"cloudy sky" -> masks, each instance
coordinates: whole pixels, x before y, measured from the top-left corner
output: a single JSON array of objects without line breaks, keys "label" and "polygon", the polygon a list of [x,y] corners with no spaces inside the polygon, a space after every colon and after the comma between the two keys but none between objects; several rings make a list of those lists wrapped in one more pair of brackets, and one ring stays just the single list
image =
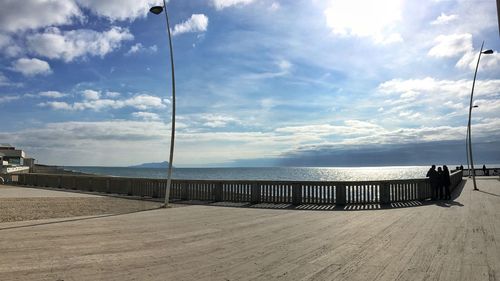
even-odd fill
[{"label": "cloudy sky", "polygon": [[[168,7],[173,37],[177,84],[177,130],[174,166],[360,165],[425,164],[431,161],[465,163],[465,137],[470,92],[477,55],[484,39],[486,49],[493,49],[495,53],[481,58],[474,100],[479,107],[473,111],[473,132],[477,162],[500,162],[500,51],[495,1],[447,0],[323,0],[169,0]],[[146,162],[165,161],[168,157],[171,112],[169,59],[165,17],[147,13],[156,0],[0,0],[0,143],[8,143],[23,149],[42,164],[123,166]]]}]

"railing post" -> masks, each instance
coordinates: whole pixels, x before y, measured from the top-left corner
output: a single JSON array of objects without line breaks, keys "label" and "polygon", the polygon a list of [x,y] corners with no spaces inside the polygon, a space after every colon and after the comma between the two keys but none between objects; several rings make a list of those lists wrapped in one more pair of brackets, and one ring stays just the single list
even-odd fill
[{"label": "railing post", "polygon": [[390,202],[390,186],[388,182],[382,182],[380,186],[380,203],[383,204],[389,204]]},{"label": "railing post", "polygon": [[223,183],[221,182],[217,182],[215,183],[214,192],[214,198],[216,202],[224,201],[223,200]]},{"label": "railing post", "polygon": [[106,180],[106,193],[111,193],[110,188],[110,180],[108,177]]},{"label": "railing post", "polygon": [[338,205],[346,205],[346,188],[345,184],[336,184],[335,193],[335,199],[336,197],[335,204]]},{"label": "railing post", "polygon": [[251,203],[254,204],[261,203],[261,187],[260,183],[257,183],[253,182],[251,188]]},{"label": "railing post", "polygon": [[182,188],[181,193],[182,191],[181,199],[185,201],[189,200],[189,190],[188,188],[189,186],[187,182],[182,182],[181,185],[181,190]]},{"label": "railing post", "polygon": [[418,200],[422,201],[426,199],[426,182],[424,181],[419,181],[417,187],[418,196]]},{"label": "railing post", "polygon": [[132,189],[132,183],[131,179],[127,179],[126,182],[126,187],[128,192],[127,193],[132,196],[140,196],[140,194],[134,194],[133,190]]},{"label": "railing post", "polygon": [[151,182],[153,190],[152,191],[152,198],[158,198],[160,197],[159,193],[160,194],[159,190],[160,190],[159,180],[155,180]]},{"label": "railing post", "polygon": [[302,204],[302,185],[299,183],[293,183],[292,186],[292,204],[294,205],[298,205]]},{"label": "railing post", "polygon": [[94,186],[93,181],[94,183],[93,177],[89,177],[87,182],[86,185],[88,185],[87,191],[88,190],[92,192],[97,191],[98,193],[98,187],[96,191],[96,187],[95,189]]}]

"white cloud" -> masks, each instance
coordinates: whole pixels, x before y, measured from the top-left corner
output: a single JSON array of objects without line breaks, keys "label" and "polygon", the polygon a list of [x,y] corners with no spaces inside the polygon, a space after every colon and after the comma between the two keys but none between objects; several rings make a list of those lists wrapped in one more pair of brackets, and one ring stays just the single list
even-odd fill
[{"label": "white cloud", "polygon": [[9,57],[13,57],[17,56],[22,53],[22,49],[15,43],[9,35],[3,34],[0,33],[0,51],[4,54]]},{"label": "white cloud", "polygon": [[10,85],[10,81],[9,80],[4,74],[0,72],[0,86],[5,86]]},{"label": "white cloud", "polygon": [[50,66],[47,62],[36,58],[28,59],[30,58],[21,58],[12,63],[12,70],[19,72],[26,76],[45,75],[52,73]]},{"label": "white cloud", "polygon": [[100,99],[100,92],[93,90],[91,90],[87,89],[82,92],[82,94],[85,100],[96,100]]},{"label": "white cloud", "polygon": [[11,43],[11,39],[8,35],[2,34],[0,32],[0,49],[4,48],[4,47],[9,45]]},{"label": "white cloud", "polygon": [[158,49],[156,45],[148,46],[150,47],[145,47],[140,43],[135,43],[125,54],[126,56],[138,53],[156,53]]},{"label": "white cloud", "polygon": [[401,111],[400,110],[399,115],[398,113],[399,117],[409,119],[411,120],[412,119],[414,120],[422,116],[421,115],[419,112],[414,112],[413,110],[403,111],[405,110]]},{"label": "white cloud", "polygon": [[73,107],[69,104],[65,102],[51,101],[53,102],[44,102],[39,104],[39,106],[45,107],[49,107],[53,109],[60,110],[73,110]]},{"label": "white cloud", "polygon": [[147,112],[135,112],[131,114],[133,115],[133,117],[140,119],[146,120],[147,121],[159,121],[160,119],[159,115],[155,113]]},{"label": "white cloud", "polygon": [[[378,87],[378,91],[385,94],[398,94],[398,95],[410,92],[417,93],[417,97],[421,98],[421,94],[428,94],[437,96],[444,96],[446,99],[450,97],[465,97],[470,95],[470,89],[472,84],[472,80],[438,80],[428,77],[423,79],[409,79],[405,80],[401,79],[394,79],[381,83]],[[487,81],[478,80],[476,83],[476,87],[480,88],[483,95],[492,96],[496,94],[500,88],[500,80],[485,80]]]},{"label": "white cloud", "polygon": [[192,14],[190,18],[187,20],[179,24],[176,24],[173,29],[172,34],[173,36],[185,33],[196,32],[204,32],[207,30],[208,24],[208,18],[206,15],[202,14]]},{"label": "white cloud", "polygon": [[401,0],[384,0],[376,1],[354,0],[335,0],[329,2],[329,6],[324,12],[327,26],[331,29],[334,34],[344,36],[371,37],[376,43],[385,44],[403,41],[401,35],[393,29],[401,19]]},{"label": "white cloud", "polygon": [[71,0],[64,1],[50,0],[25,0],[21,1],[17,0],[3,0],[1,5],[0,14],[0,29],[9,32],[16,32],[25,30],[57,25],[70,24],[74,18],[81,18],[82,14],[77,5]]},{"label": "white cloud", "polygon": [[280,3],[278,2],[273,2],[269,8],[272,11],[276,11],[280,9],[281,7]]},{"label": "white cloud", "polygon": [[435,20],[430,23],[433,25],[439,25],[446,24],[450,22],[454,21],[458,19],[458,15],[453,14],[449,15],[444,14],[446,13],[441,13],[441,15]]},{"label": "white cloud", "polygon": [[98,111],[111,108],[112,109],[118,109],[128,107],[137,108],[135,109],[143,110],[165,108],[168,101],[162,99],[158,97],[145,94],[141,94],[127,99],[118,100],[108,99],[100,99],[100,93],[92,90],[87,90],[83,92],[84,100],[80,102],[76,102],[72,104],[57,102],[48,102],[40,103],[39,106],[48,107],[57,110],[91,110]]},{"label": "white cloud", "polygon": [[132,21],[140,17],[145,17],[148,12],[150,7],[157,5],[162,5],[161,1],[157,0],[142,0],[140,1],[134,0],[77,0],[78,3],[84,7],[92,11],[93,13],[106,18],[112,21],[119,20],[128,20]]},{"label": "white cloud", "polygon": [[277,62],[277,64],[279,67],[281,71],[288,72],[292,67],[293,66],[291,62],[287,60],[282,59]]},{"label": "white cloud", "polygon": [[477,99],[474,104],[479,106],[477,115],[478,114],[489,113],[496,113],[500,112],[500,99],[493,100]]},{"label": "white cloud", "polygon": [[312,140],[320,141],[320,140],[330,136],[347,136],[368,135],[379,132],[385,131],[385,129],[378,125],[370,122],[358,120],[346,120],[343,125],[320,124],[310,125],[290,126],[278,128],[274,131],[277,133],[293,134],[297,139]]},{"label": "white cloud", "polygon": [[20,99],[20,96],[14,96],[10,95],[8,96],[0,96],[0,104],[5,103],[6,103],[16,100]]},{"label": "white cloud", "polygon": [[440,58],[443,57],[447,58],[452,57],[456,57],[464,54],[473,50],[472,41],[472,35],[468,33],[463,34],[441,35],[435,38],[435,46],[430,49],[428,53],[429,56]]},{"label": "white cloud", "polygon": [[[492,54],[482,54],[480,62],[479,69],[496,69],[500,68],[500,55],[497,51]],[[478,55],[479,51],[475,52],[476,51],[472,50],[463,55],[461,59],[456,63],[456,67],[464,69],[464,68],[468,68],[475,71],[479,54]]]},{"label": "white cloud", "polygon": [[259,73],[255,73],[244,75],[243,75],[242,79],[248,79],[252,80],[267,79],[279,77],[284,76],[289,74],[293,67],[293,64],[289,61],[285,59],[279,59],[274,62],[274,69],[277,65],[278,69],[279,70],[261,72]]},{"label": "white cloud", "polygon": [[[380,102],[373,101],[372,106],[384,106],[384,111],[380,113],[379,118],[390,119],[399,124],[398,126],[407,126],[400,123],[406,120],[413,121],[419,125],[452,124],[456,123],[457,118],[465,118],[468,113],[469,100],[472,83],[472,80],[438,80],[428,77],[423,79],[410,79],[406,80],[398,79],[394,79],[380,84],[377,91],[387,100],[379,98]],[[476,100],[488,100],[491,104],[500,97],[500,80],[477,80],[474,95]],[[493,110],[490,115],[494,113]]]},{"label": "white cloud", "polygon": [[107,92],[106,92],[105,96],[111,98],[116,98],[120,96],[121,94],[117,92],[113,92],[109,91]]},{"label": "white cloud", "polygon": [[166,100],[162,100],[162,99],[158,97],[145,94],[140,94],[124,101],[124,105],[132,107],[142,110],[146,110],[152,108],[164,108],[167,106],[164,104],[169,102]]},{"label": "white cloud", "polygon": [[[322,124],[285,127],[268,132],[253,131],[245,132],[195,132],[182,129],[177,131],[176,148],[177,153],[176,160],[177,165],[222,162],[240,159],[273,156],[277,156],[288,150],[323,147],[327,145],[344,149],[355,148],[361,145],[398,144],[445,140],[463,140],[465,125],[456,127],[448,126],[425,126],[403,129],[386,129],[374,123],[360,120],[350,120],[340,125]],[[40,128],[25,129],[12,132],[0,132],[0,140],[22,146],[43,163],[65,165],[106,165],[111,166],[120,163],[124,165],[150,161],[151,154],[166,160],[167,154],[157,153],[167,149],[170,130],[168,124],[156,121],[138,121],[110,120],[97,122],[77,122],[49,123]],[[476,137],[481,138],[488,136],[500,136],[500,118],[489,118],[474,125]],[[339,132],[348,137],[334,141],[328,140],[329,134]],[[136,117],[147,116],[147,112],[137,113]],[[96,153],[88,153],[89,149]]]},{"label": "white cloud", "polygon": [[67,96],[66,94],[61,93],[57,91],[45,91],[43,92],[39,92],[39,96],[51,98],[61,98]]},{"label": "white cloud", "polygon": [[256,0],[212,0],[212,5],[218,10],[222,10],[222,9],[238,5],[246,5],[251,3],[255,1]]},{"label": "white cloud", "polygon": [[379,38],[376,38],[376,43],[383,45],[385,45],[402,42],[404,41],[400,33],[391,33],[387,35]]},{"label": "white cloud", "polygon": [[[429,50],[428,55],[433,57],[442,58],[447,58],[461,56],[461,57],[457,62],[455,66],[462,69],[467,68],[474,70],[476,66],[479,52],[474,49],[472,39],[472,35],[468,32],[463,34],[441,35],[435,38],[435,42],[436,44]],[[500,54],[496,52],[494,54],[482,55],[480,66],[483,69],[495,69],[500,68]]]},{"label": "white cloud", "polygon": [[98,32],[93,30],[83,29],[67,31],[62,31],[57,28],[48,28],[45,32],[28,36],[27,41],[29,50],[38,55],[53,59],[61,59],[67,62],[71,61],[78,57],[83,57],[88,55],[104,57],[107,54],[120,47],[122,41],[131,40],[135,37],[125,28],[113,26],[109,30],[102,32]]},{"label": "white cloud", "polygon": [[169,136],[169,125],[161,122],[128,121],[123,120],[111,120],[96,122],[68,122],[44,124],[41,128],[32,128],[10,132],[0,131],[0,140],[4,142],[13,143],[27,151],[43,164],[70,165],[115,165],[119,163],[123,165],[135,164],[143,162],[151,162],[152,157],[159,162],[167,158],[168,153],[158,152],[166,149]]},{"label": "white cloud", "polygon": [[22,83],[18,83],[10,81],[11,80],[7,77],[1,72],[0,73],[0,86],[21,87],[20,86],[24,85]]},{"label": "white cloud", "polygon": [[203,114],[202,116],[201,114],[202,125],[207,127],[214,128],[219,128],[224,127],[231,123],[239,123],[239,121],[235,118],[230,116],[218,114]]}]

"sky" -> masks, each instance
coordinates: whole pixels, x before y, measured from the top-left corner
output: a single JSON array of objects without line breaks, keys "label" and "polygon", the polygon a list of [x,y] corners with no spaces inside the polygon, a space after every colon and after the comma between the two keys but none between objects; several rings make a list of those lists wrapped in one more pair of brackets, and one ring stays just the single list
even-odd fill
[{"label": "sky", "polygon": [[[438,164],[443,163],[466,164],[465,137],[473,75],[482,41],[495,53],[481,56],[474,95],[472,126],[475,163],[500,163],[500,45],[495,0],[375,0],[169,0],[167,6],[172,33],[176,83],[176,130],[174,167],[248,166],[342,166]],[[149,7],[159,3],[155,0],[0,0],[0,143],[8,143],[24,150],[39,163],[61,165],[106,166],[123,166],[168,160],[171,116],[171,75],[165,15],[148,14]]]}]

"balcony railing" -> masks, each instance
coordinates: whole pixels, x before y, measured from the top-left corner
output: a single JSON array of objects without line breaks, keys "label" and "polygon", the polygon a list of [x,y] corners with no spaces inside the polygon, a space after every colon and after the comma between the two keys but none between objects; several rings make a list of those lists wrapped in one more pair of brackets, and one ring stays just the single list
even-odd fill
[{"label": "balcony railing", "polygon": [[[304,204],[334,204],[338,205],[355,204],[386,204],[390,203],[430,199],[433,195],[428,179],[408,179],[406,180],[355,181],[336,182],[332,181],[273,181],[243,180],[239,181],[231,180],[173,180],[170,197],[174,200],[192,200],[261,203],[281,203],[297,205]],[[160,179],[134,178],[85,175],[70,175],[38,174],[32,173],[11,176],[10,180],[21,185],[58,188],[156,198],[161,198],[165,197],[166,180]],[[451,173],[451,190],[457,187],[462,180],[463,171],[456,171]]]}]

